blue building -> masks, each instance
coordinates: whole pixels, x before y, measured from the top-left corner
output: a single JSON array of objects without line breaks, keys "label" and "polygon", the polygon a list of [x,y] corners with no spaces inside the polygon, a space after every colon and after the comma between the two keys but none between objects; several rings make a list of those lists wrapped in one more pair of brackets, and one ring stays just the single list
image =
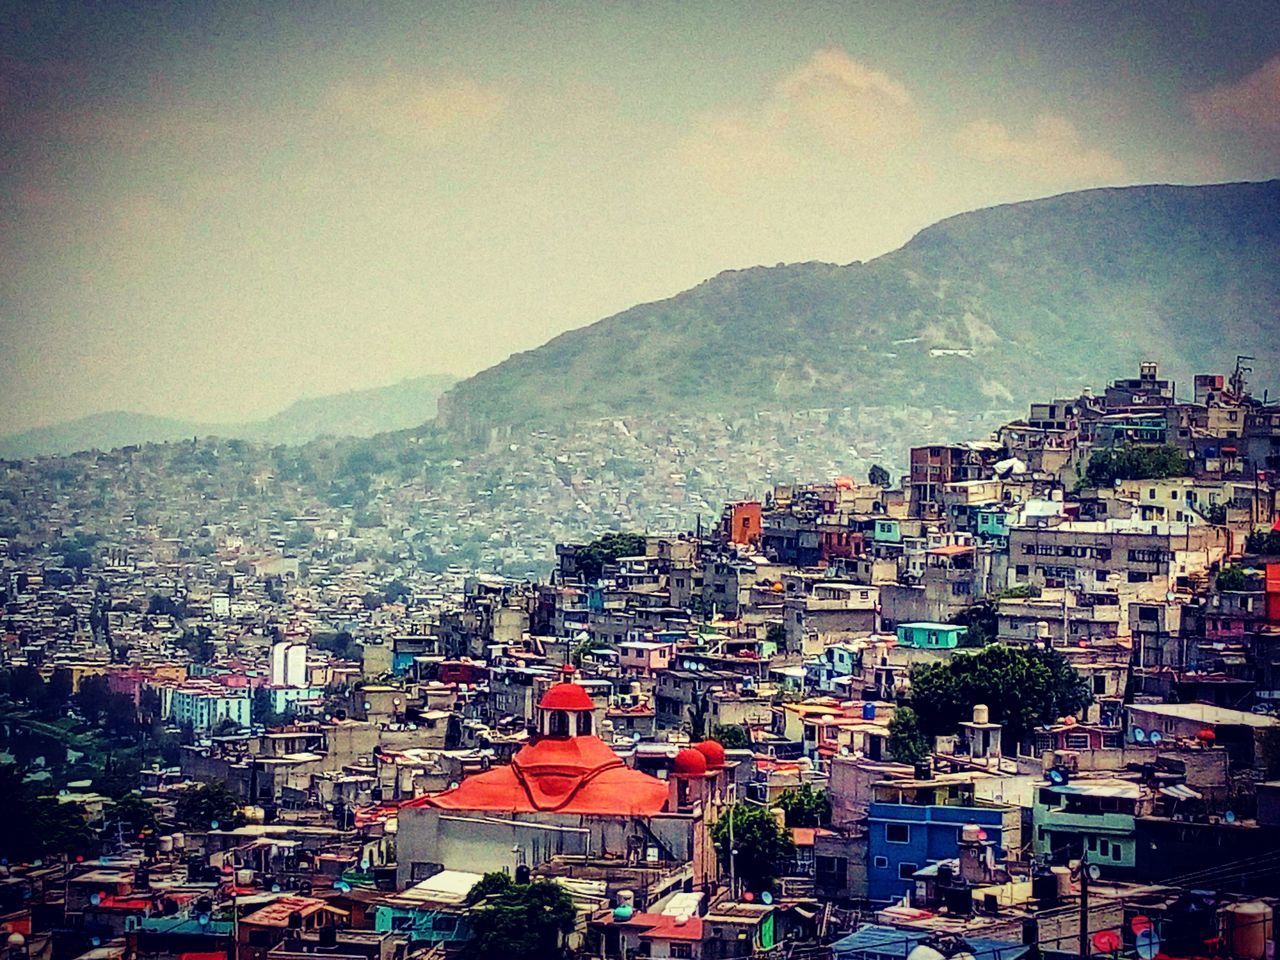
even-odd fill
[{"label": "blue building", "polygon": [[[874,924],[867,924],[830,946],[834,960],[904,960],[916,946],[929,940],[932,935],[931,931],[906,929]],[[969,953],[977,960],[1020,960],[1029,953],[1029,947],[1012,941],[965,937],[965,941],[970,949]]]},{"label": "blue building", "polygon": [[914,889],[913,872],[933,862],[957,858],[961,827],[974,823],[985,831],[986,839],[994,844],[997,856],[1021,845],[1021,816],[1017,806],[976,799],[976,783],[981,774],[940,774],[928,779],[888,780],[873,784],[868,816],[868,895],[872,901],[882,903],[897,901]]},{"label": "blue building", "polygon": [[967,627],[951,624],[931,622],[917,622],[913,623],[899,624],[896,629],[898,645],[920,649],[954,649],[959,646],[968,631]]}]

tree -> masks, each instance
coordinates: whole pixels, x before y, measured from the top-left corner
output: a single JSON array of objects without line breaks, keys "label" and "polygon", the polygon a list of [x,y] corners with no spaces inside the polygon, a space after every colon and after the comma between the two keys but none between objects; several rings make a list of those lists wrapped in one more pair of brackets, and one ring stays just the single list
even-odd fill
[{"label": "tree", "polygon": [[970,647],[982,647],[994,641],[998,633],[998,611],[996,605],[988,599],[982,599],[959,612],[951,618],[950,623],[968,628],[963,645]]},{"label": "tree", "polygon": [[1142,479],[1159,479],[1186,475],[1189,471],[1189,462],[1178,447],[1170,445],[1154,447],[1124,445],[1110,448],[1097,450],[1091,455],[1086,470],[1086,478],[1091,486],[1111,485],[1117,480]]},{"label": "tree", "polygon": [[993,644],[973,654],[959,654],[943,662],[916,665],[911,671],[911,702],[926,736],[954,733],[960,721],[969,719],[976,704],[988,705],[992,722],[1001,723],[1014,743],[1021,741],[1034,727],[1054,722],[1061,717],[1076,713],[1093,700],[1087,686],[1067,660],[1057,651],[1040,648],[1016,648]]},{"label": "tree", "polygon": [[786,630],[782,623],[770,623],[766,630],[765,638],[766,642],[774,645],[777,650],[786,650]]},{"label": "tree", "polygon": [[752,746],[749,731],[745,726],[737,724],[717,724],[712,731],[711,738],[717,741],[726,749],[748,749]]},{"label": "tree", "polygon": [[919,719],[915,711],[909,706],[903,705],[897,707],[888,727],[889,731],[888,747],[894,759],[904,763],[914,764],[928,758],[931,752],[928,741],[920,729]]},{"label": "tree", "polygon": [[92,852],[93,836],[86,823],[84,808],[77,804],[59,803],[55,798],[38,795],[34,787],[25,781],[13,765],[0,766],[0,855],[14,862],[28,861],[51,854],[87,854]]},{"label": "tree", "polygon": [[89,550],[72,546],[62,553],[62,566],[78,571],[82,571],[92,565],[93,561],[92,555]]},{"label": "tree", "polygon": [[230,736],[237,734],[241,731],[241,726],[236,720],[230,717],[225,717],[217,723],[213,729],[212,734],[217,737]]},{"label": "tree", "polygon": [[589,582],[599,580],[606,564],[615,562],[622,557],[644,554],[646,547],[646,541],[643,535],[631,533],[609,533],[578,549],[576,556],[579,571],[584,579]]},{"label": "tree", "polygon": [[108,694],[104,708],[102,724],[105,731],[112,736],[122,737],[136,735],[138,726],[137,709],[131,697],[123,693],[113,692]]},{"label": "tree", "polygon": [[107,811],[104,818],[104,835],[110,837],[115,835],[117,823],[122,832],[133,836],[146,829],[156,830],[156,820],[153,808],[138,793],[129,793],[119,799]]},{"label": "tree", "polygon": [[65,713],[71,697],[73,688],[72,676],[68,669],[61,667],[54,670],[49,680],[43,689],[40,705],[41,712],[48,717],[57,717]]},{"label": "tree", "polygon": [[1271,555],[1280,554],[1280,531],[1267,531],[1260,530],[1249,533],[1246,539],[1246,553],[1254,555]]},{"label": "tree", "polygon": [[222,828],[240,826],[245,822],[240,809],[240,799],[223,780],[212,780],[190,790],[177,801],[175,814],[180,823],[197,828],[209,828],[214,821]]},{"label": "tree", "polygon": [[384,598],[387,605],[409,600],[412,596],[412,592],[410,588],[401,581],[397,579],[392,581],[384,590]]},{"label": "tree", "polygon": [[816,827],[828,825],[831,819],[832,807],[829,796],[825,790],[814,790],[811,784],[805,783],[798,787],[783,792],[778,801],[778,806],[784,811],[787,827]]},{"label": "tree", "polygon": [[794,857],[794,845],[788,831],[782,827],[769,809],[749,803],[736,803],[713,824],[711,833],[719,854],[722,869],[729,872],[732,861],[732,872],[750,889],[759,890],[769,885],[779,874],[780,868]]},{"label": "tree", "polygon": [[89,676],[82,679],[74,699],[75,705],[87,723],[96,725],[105,709],[110,692],[108,688],[108,682],[104,676]]},{"label": "tree", "polygon": [[888,489],[893,482],[888,470],[878,464],[874,464],[870,467],[869,476],[869,482],[873,485]]},{"label": "tree", "polygon": [[576,921],[576,908],[566,890],[554,881],[539,879],[526,884],[517,883],[504,873],[486,873],[468,894],[469,920],[472,936],[463,949],[463,955],[469,960],[553,960],[567,956],[565,938],[573,931]]},{"label": "tree", "polygon": [[1240,591],[1248,589],[1249,577],[1242,568],[1237,566],[1229,566],[1221,569],[1217,575],[1215,582],[1216,588],[1220,591]]}]

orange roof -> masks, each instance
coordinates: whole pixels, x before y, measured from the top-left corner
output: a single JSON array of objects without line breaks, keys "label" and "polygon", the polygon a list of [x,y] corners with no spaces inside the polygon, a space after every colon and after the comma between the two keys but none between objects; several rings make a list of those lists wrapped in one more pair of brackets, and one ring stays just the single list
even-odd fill
[{"label": "orange roof", "polygon": [[544,738],[523,747],[513,758],[511,764],[465,778],[457,788],[408,801],[402,808],[429,807],[447,810],[476,810],[509,812],[545,812],[613,816],[655,816],[666,807],[669,787],[653,776],[628,768],[612,749],[596,736],[580,736],[567,738]]},{"label": "orange roof", "polygon": [[975,547],[963,545],[948,545],[929,549],[925,551],[928,554],[946,556],[951,556],[960,554],[973,552]]},{"label": "orange roof", "polygon": [[321,910],[331,912],[340,916],[347,916],[346,912],[333,907],[320,899],[291,895],[282,897],[241,919],[241,922],[253,925],[287,927],[291,914],[298,913],[305,918]]},{"label": "orange roof", "polygon": [[660,922],[641,934],[641,939],[654,939],[688,941],[701,941],[703,936],[703,917],[689,917],[682,923],[678,922],[678,918],[673,916],[663,916]]}]

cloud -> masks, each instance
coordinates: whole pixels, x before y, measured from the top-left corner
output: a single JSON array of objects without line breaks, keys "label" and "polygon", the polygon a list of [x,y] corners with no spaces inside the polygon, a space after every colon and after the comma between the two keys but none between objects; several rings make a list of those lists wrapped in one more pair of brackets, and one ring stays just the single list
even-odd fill
[{"label": "cloud", "polygon": [[923,122],[908,88],[888,75],[853,59],[841,49],[822,49],[778,79],[759,103],[736,109],[702,113],[674,148],[672,162],[700,175],[704,181],[723,192],[739,193],[764,177],[785,177],[802,173],[806,164],[817,160],[829,166],[856,162],[865,166],[881,166],[893,150],[920,134]]},{"label": "cloud", "polygon": [[829,48],[816,52],[809,60],[786,75],[777,83],[769,110],[782,114],[786,120],[804,123],[824,137],[831,146],[863,148],[913,136],[920,132],[921,122],[914,100],[905,86],[888,75],[855,60],[842,50]]},{"label": "cloud", "polygon": [[1280,133],[1280,55],[1276,55],[1253,72],[1234,83],[1216,86],[1188,98],[1188,105],[1197,124],[1206,129],[1272,135]]},{"label": "cloud", "polygon": [[506,109],[508,97],[499,90],[481,85],[466,77],[430,79],[399,74],[389,74],[378,78],[346,81],[333,88],[325,99],[325,109],[341,118],[371,128],[385,135],[437,144],[469,138],[487,131]]},{"label": "cloud", "polygon": [[1124,166],[1119,160],[1101,148],[1088,146],[1072,123],[1066,119],[1052,114],[1042,114],[1024,136],[1018,137],[1002,124],[991,119],[981,119],[968,123],[959,130],[955,138],[956,147],[964,155],[977,160],[1006,168],[1037,179],[1061,183],[1090,183],[1114,181],[1124,176]]}]

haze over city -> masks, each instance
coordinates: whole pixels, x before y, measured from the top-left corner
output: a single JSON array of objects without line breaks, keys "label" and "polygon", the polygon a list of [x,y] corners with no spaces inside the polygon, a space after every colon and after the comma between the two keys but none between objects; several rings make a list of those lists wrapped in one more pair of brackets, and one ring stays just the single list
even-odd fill
[{"label": "haze over city", "polygon": [[466,375],[638,302],[669,296],[725,269],[783,261],[868,259],[893,249],[931,222],[969,209],[1095,186],[1267,179],[1280,171],[1280,9],[1273,3],[1190,4],[976,3],[935,8],[897,3],[330,5],[6,3],[0,20],[0,430],[7,432],[115,408],[217,421],[267,415],[294,400],[435,372]]}]

